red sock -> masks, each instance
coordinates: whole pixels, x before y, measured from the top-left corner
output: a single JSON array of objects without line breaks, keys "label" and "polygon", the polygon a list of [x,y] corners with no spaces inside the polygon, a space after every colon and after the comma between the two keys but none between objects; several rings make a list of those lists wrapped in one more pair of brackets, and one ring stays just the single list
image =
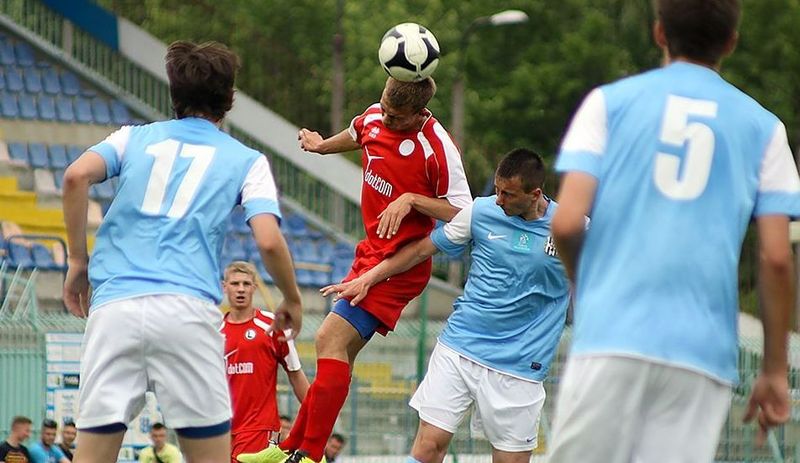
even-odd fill
[{"label": "red sock", "polygon": [[340,360],[327,358],[320,358],[317,363],[317,375],[314,382],[315,392],[309,404],[310,410],[309,420],[306,426],[304,439],[299,449],[307,453],[310,459],[318,462],[322,459],[327,441],[333,430],[334,425],[348,395],[351,378],[349,364]]},{"label": "red sock", "polygon": [[303,401],[287,438],[278,445],[283,451],[293,451],[299,448],[300,444],[302,443],[305,432],[310,402],[314,388],[315,381],[309,388]]}]

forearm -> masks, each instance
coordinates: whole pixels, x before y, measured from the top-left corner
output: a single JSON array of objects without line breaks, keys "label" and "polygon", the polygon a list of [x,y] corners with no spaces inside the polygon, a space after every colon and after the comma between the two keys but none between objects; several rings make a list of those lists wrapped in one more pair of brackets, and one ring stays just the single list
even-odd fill
[{"label": "forearm", "polygon": [[288,378],[291,385],[294,393],[299,402],[302,402],[305,398],[308,390],[310,386],[309,382],[305,374],[302,369],[300,370],[287,372]]},{"label": "forearm", "polygon": [[438,251],[428,236],[418,241],[405,246],[394,255],[384,260],[363,275],[367,280],[370,287],[393,276],[408,270],[429,258]]},{"label": "forearm", "polygon": [[764,336],[764,358],[762,368],[765,373],[786,374],[787,364],[787,340],[790,323],[791,313],[795,304],[794,267],[790,257],[783,262],[768,262],[761,258],[759,273],[759,284],[762,307],[761,313]]},{"label": "forearm", "polygon": [[571,230],[563,231],[559,233],[554,230],[552,232],[554,242],[558,252],[559,257],[564,267],[567,276],[571,282],[575,283],[578,262],[583,243],[585,232],[582,223],[580,227],[576,227]]},{"label": "forearm", "polygon": [[323,140],[316,151],[317,153],[322,155],[339,153],[353,151],[360,148],[360,145],[353,139],[348,130],[345,130],[333,136]]},{"label": "forearm", "polygon": [[68,243],[68,255],[71,259],[88,260],[87,239],[86,241],[87,227],[88,201],[88,193],[90,182],[88,178],[81,176],[65,176],[63,187],[63,211]]},{"label": "forearm", "polygon": [[461,210],[453,206],[444,198],[435,198],[413,193],[405,193],[410,196],[411,206],[419,212],[428,216],[445,222],[449,222]]}]

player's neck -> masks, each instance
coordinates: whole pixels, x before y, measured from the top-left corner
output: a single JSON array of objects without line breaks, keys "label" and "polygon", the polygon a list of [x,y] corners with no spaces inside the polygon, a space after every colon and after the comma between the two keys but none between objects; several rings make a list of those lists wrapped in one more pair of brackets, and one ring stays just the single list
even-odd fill
[{"label": "player's neck", "polygon": [[522,218],[527,221],[537,220],[543,217],[546,213],[549,203],[549,201],[545,198],[544,194],[541,194],[535,205],[531,210],[526,213],[522,215]]},{"label": "player's neck", "polygon": [[251,306],[244,309],[237,309],[231,308],[231,309],[228,315],[228,321],[234,323],[242,323],[246,322],[250,320],[254,317],[255,313],[255,308]]},{"label": "player's neck", "polygon": [[716,72],[720,72],[721,63],[716,63],[712,64],[704,62],[681,56],[677,57],[672,57],[666,56],[665,59],[667,65],[679,62],[692,64],[708,68]]},{"label": "player's neck", "polygon": [[17,447],[20,445],[21,441],[15,437],[10,435],[6,440],[7,443],[13,447]]}]

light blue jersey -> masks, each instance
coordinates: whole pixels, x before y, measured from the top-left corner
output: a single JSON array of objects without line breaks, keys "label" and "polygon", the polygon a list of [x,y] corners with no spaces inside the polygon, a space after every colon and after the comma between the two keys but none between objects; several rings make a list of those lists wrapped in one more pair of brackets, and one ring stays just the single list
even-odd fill
[{"label": "light blue jersey", "polygon": [[669,66],[598,88],[585,99],[565,137],[556,166],[559,172],[586,172],[599,180],[591,216],[592,224],[586,235],[578,266],[573,355],[619,355],[643,358],[697,371],[726,383],[737,382],[737,269],[742,241],[751,217],[771,214],[800,215],[800,183],[783,124],[770,112],[708,68],[679,61]]},{"label": "light blue jersey", "polygon": [[473,205],[463,208],[452,221],[431,233],[431,239],[438,249],[450,255],[459,255],[472,242],[472,262],[463,294],[454,302],[454,309],[438,341],[468,358],[496,371],[527,380],[542,381],[546,376],[552,361],[564,326],[569,299],[568,283],[562,266],[556,254],[550,233],[550,222],[557,205],[551,200],[543,218],[527,221],[518,216],[508,216],[495,204],[496,196],[476,199]]},{"label": "light blue jersey", "polygon": [[275,185],[266,158],[258,152],[246,147],[205,119],[185,118],[139,126],[125,126],[88,150],[101,154],[106,163],[108,177],[120,176],[117,193],[97,233],[94,250],[90,259],[89,274],[93,289],[92,306],[119,299],[148,294],[180,293],[220,303],[221,297],[221,278],[219,260],[230,212],[238,204],[244,205],[247,221],[256,214],[268,213],[280,217]]},{"label": "light blue jersey", "polygon": [[38,441],[32,444],[28,450],[31,457],[31,463],[59,463],[60,460],[66,458],[66,457],[62,450],[55,444],[45,447],[41,441]]}]

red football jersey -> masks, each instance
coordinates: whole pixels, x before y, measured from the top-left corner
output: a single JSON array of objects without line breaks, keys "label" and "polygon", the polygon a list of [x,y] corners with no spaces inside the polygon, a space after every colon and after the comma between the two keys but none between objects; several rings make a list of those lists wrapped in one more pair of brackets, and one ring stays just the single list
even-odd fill
[{"label": "red football jersey", "polygon": [[[357,245],[352,269],[345,281],[352,279],[365,272],[407,244],[429,235],[435,224],[435,220],[413,209],[402,221],[397,234],[390,239],[382,239],[377,236],[378,216],[393,201],[404,193],[410,192],[434,198],[446,198],[453,206],[461,208],[469,204],[472,200],[459,151],[444,127],[430,114],[420,130],[402,132],[389,130],[383,124],[380,104],[376,103],[351,122],[349,133],[362,148],[363,183],[361,197],[362,217],[367,237]],[[421,293],[430,278],[432,260],[428,259],[415,267],[373,287],[360,305],[379,319],[384,326],[380,332],[384,334],[394,328],[402,310],[409,301]]]},{"label": "red football jersey", "polygon": [[301,368],[299,357],[292,341],[287,342],[277,341],[278,333],[271,330],[271,326],[274,316],[271,312],[257,310],[251,320],[241,323],[230,323],[227,313],[220,329],[225,338],[225,355],[226,369],[233,409],[232,433],[263,430],[276,431],[280,430],[280,424],[276,396],[277,374],[278,364],[290,371],[296,371]]}]

